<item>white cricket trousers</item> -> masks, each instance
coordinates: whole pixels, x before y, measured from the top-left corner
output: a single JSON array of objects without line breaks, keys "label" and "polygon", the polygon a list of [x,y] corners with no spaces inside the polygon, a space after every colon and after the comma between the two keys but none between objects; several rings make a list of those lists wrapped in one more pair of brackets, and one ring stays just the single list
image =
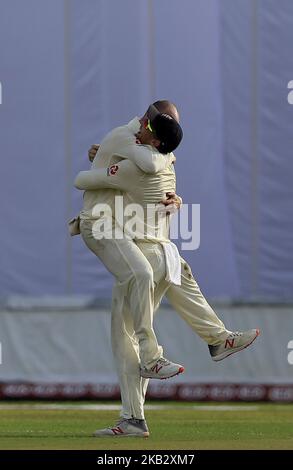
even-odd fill
[{"label": "white cricket trousers", "polygon": [[[155,288],[154,293],[154,313],[165,294],[172,306],[179,314],[203,340],[209,344],[218,344],[225,340],[230,333],[203,296],[193,276],[189,265],[181,257],[181,286],[176,286],[165,281],[165,259],[163,249],[159,243],[153,244],[146,242],[138,242],[138,246],[153,268]],[[121,392],[122,408],[121,416],[128,419],[132,417],[139,419],[144,419],[144,402],[149,379],[145,379],[140,376],[139,365],[139,352],[138,343],[134,330],[128,303],[124,303],[123,309],[117,309],[117,303],[121,306],[119,286],[115,285],[113,292],[112,331],[112,346],[118,372]]]},{"label": "white cricket trousers", "polygon": [[[92,221],[81,221],[81,233],[86,244],[102,261],[109,271],[113,273],[117,281],[113,290],[111,326],[111,339],[114,358],[118,374],[121,393],[122,407],[122,416],[128,419],[134,417],[138,419],[144,419],[144,403],[148,380],[140,377],[141,350],[139,338],[136,332],[136,313],[142,311],[139,307],[137,311],[133,310],[132,305],[137,305],[138,301],[135,296],[147,296],[145,286],[142,295],[140,290],[141,283],[135,282],[135,274],[137,265],[140,270],[145,270],[148,288],[147,292],[150,292],[151,300],[147,300],[142,316],[151,315],[151,320],[146,319],[148,326],[153,323],[153,313],[158,307],[163,296],[165,295],[174,309],[207,344],[213,345],[218,344],[225,340],[230,333],[203,296],[193,276],[189,266],[181,257],[181,286],[176,286],[165,281],[165,258],[163,250],[159,243],[140,242],[136,244],[132,241],[126,240],[95,240],[91,233]],[[118,264],[121,258],[128,274],[122,272]],[[149,286],[150,278],[154,288],[154,293]],[[162,350],[158,345],[160,355]],[[155,308],[150,307],[150,302]]]},{"label": "white cricket trousers", "polygon": [[[119,289],[120,296],[117,302],[113,302],[112,312],[112,316],[119,316],[123,310],[124,304],[127,298],[129,304],[134,332],[138,341],[141,365],[149,368],[162,356],[163,352],[162,347],[158,345],[156,337],[153,328],[154,294],[154,289],[153,270],[147,259],[143,255],[133,240],[125,238],[121,239],[104,239],[98,240],[94,238],[92,231],[93,222],[83,220],[80,225],[81,233],[84,241],[90,250],[96,254],[105,266],[116,278],[116,285]],[[123,331],[118,331],[118,335]]]}]

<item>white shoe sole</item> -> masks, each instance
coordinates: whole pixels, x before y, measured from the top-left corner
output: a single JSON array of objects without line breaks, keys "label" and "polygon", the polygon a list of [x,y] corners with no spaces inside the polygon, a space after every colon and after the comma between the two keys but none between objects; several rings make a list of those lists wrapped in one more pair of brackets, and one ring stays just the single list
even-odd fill
[{"label": "white shoe sole", "polygon": [[260,330],[257,329],[256,331],[256,335],[255,336],[249,343],[229,351],[226,351],[219,355],[220,356],[212,357],[212,359],[213,361],[218,362],[226,358],[235,353],[245,349],[246,348],[251,345],[260,334]]},{"label": "white shoe sole", "polygon": [[141,377],[150,379],[165,380],[176,376],[184,372],[184,367],[180,367],[178,371],[172,375],[169,375],[165,377],[154,376],[146,375],[148,374],[143,375],[144,373],[145,372],[141,372]]},{"label": "white shoe sole", "polygon": [[144,438],[148,438],[150,434],[148,433],[150,432],[145,432],[141,434],[128,434],[124,433],[118,434],[97,434],[93,433],[93,437],[100,438],[118,438],[122,437],[126,438],[127,437]]}]

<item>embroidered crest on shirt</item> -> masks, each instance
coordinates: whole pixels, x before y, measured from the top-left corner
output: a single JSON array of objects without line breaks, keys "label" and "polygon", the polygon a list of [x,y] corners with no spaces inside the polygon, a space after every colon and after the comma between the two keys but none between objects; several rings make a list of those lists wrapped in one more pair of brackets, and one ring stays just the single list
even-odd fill
[{"label": "embroidered crest on shirt", "polygon": [[107,169],[107,175],[110,176],[114,176],[117,172],[119,168],[119,166],[117,165],[112,165],[108,168]]}]

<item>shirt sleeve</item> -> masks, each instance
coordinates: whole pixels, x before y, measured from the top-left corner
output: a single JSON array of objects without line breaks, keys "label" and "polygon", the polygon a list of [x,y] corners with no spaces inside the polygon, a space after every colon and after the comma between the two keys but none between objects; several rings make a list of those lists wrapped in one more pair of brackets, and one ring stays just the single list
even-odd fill
[{"label": "shirt sleeve", "polygon": [[79,172],[75,180],[74,185],[77,189],[84,190],[111,189],[115,189],[124,191],[128,190],[138,182],[138,171],[134,164],[127,160],[124,160],[120,162],[112,165],[108,168],[102,168]]},{"label": "shirt sleeve", "polygon": [[136,117],[130,121],[126,126],[130,133],[134,135],[139,131],[140,127],[140,121],[138,117]]},{"label": "shirt sleeve", "polygon": [[140,125],[139,117],[136,117],[126,125],[123,132],[127,138],[120,147],[118,153],[116,150],[115,155],[121,158],[128,159],[137,165],[143,172],[153,174],[163,170],[173,162],[173,154],[162,155],[156,149],[148,145],[143,145],[136,142],[135,134],[139,131]]},{"label": "shirt sleeve", "polygon": [[155,150],[151,146],[138,144],[134,143],[131,143],[121,148],[117,154],[119,157],[128,159],[134,163],[145,173],[154,174],[158,172],[163,170],[173,162],[173,154],[168,154],[164,155]]}]

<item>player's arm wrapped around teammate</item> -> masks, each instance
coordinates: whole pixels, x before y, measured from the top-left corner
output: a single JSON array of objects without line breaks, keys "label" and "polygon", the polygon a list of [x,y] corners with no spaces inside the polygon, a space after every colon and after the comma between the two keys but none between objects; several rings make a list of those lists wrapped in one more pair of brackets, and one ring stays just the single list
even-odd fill
[{"label": "player's arm wrapped around teammate", "polygon": [[74,185],[78,190],[84,190],[111,189],[128,190],[131,183],[132,178],[135,177],[136,169],[134,164],[127,160],[124,160],[107,168],[92,169],[88,171],[80,171],[75,180]]},{"label": "player's arm wrapped around teammate", "polygon": [[120,150],[118,155],[122,158],[127,158],[138,166],[142,171],[146,173],[153,174],[157,173],[163,170],[175,161],[174,153],[167,154],[165,155],[161,154],[151,146],[132,143],[128,143],[130,144]]}]

